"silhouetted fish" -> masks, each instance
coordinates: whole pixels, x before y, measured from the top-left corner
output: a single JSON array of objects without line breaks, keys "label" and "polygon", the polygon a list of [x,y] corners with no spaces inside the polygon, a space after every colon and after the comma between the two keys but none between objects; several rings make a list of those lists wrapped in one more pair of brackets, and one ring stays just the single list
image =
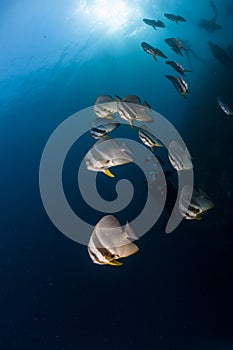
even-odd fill
[{"label": "silhouetted fish", "polygon": [[158,20],[158,21],[145,18],[143,19],[144,23],[145,23],[150,26],[152,26],[156,31],[156,27],[163,28],[165,27],[164,21],[163,23],[161,20]]},{"label": "silhouetted fish", "polygon": [[182,55],[183,57],[182,49],[185,50],[187,50],[179,39],[172,37],[173,38],[169,38],[165,39],[165,42],[171,47],[173,51],[179,55]]},{"label": "silhouetted fish", "polygon": [[157,56],[159,56],[163,58],[167,58],[167,57],[162,51],[157,48],[155,48],[147,43],[146,42],[142,42],[141,45],[144,51],[151,55],[152,55],[152,56],[157,62]]},{"label": "silhouetted fish", "polygon": [[166,64],[170,65],[172,67],[178,72],[184,76],[185,76],[185,72],[191,72],[190,70],[184,69],[184,67],[180,64],[174,61],[166,61]]},{"label": "silhouetted fish", "polygon": [[169,14],[165,13],[164,16],[170,20],[176,22],[178,25],[179,23],[180,22],[186,22],[186,19],[183,17],[179,15]]},{"label": "silhouetted fish", "polygon": [[233,60],[224,49],[219,46],[220,45],[215,44],[211,41],[208,42],[208,43],[210,47],[212,53],[215,58],[224,65],[227,66],[233,64]]},{"label": "silhouetted fish", "polygon": [[199,26],[200,27],[206,30],[210,33],[214,33],[217,30],[221,29],[222,27],[221,25],[217,24],[215,19],[208,20],[206,19],[201,19],[198,24]]}]

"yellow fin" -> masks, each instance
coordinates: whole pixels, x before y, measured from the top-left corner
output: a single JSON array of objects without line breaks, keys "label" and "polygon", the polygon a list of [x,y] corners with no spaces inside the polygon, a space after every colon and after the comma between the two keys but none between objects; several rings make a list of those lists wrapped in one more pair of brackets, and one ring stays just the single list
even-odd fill
[{"label": "yellow fin", "polygon": [[119,261],[115,260],[111,260],[113,261],[110,261],[106,264],[113,266],[119,266],[123,265],[123,263]]},{"label": "yellow fin", "polygon": [[112,171],[108,170],[110,169],[106,169],[103,171],[105,175],[106,174],[108,176],[113,178],[114,177],[116,176],[110,172]]}]

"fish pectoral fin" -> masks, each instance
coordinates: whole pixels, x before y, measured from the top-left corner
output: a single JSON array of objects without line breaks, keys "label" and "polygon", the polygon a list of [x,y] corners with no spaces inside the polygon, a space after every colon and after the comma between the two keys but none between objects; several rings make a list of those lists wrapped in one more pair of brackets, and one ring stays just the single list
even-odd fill
[{"label": "fish pectoral fin", "polygon": [[154,55],[156,54],[152,55],[153,59],[157,62],[158,62],[156,55]]},{"label": "fish pectoral fin", "polygon": [[123,263],[119,261],[115,260],[112,260],[110,261],[106,264],[113,266],[119,266],[123,265]]},{"label": "fish pectoral fin", "polygon": [[112,171],[108,170],[110,169],[106,169],[102,171],[104,172],[103,173],[108,176],[113,178],[114,177],[116,176],[110,172]]}]

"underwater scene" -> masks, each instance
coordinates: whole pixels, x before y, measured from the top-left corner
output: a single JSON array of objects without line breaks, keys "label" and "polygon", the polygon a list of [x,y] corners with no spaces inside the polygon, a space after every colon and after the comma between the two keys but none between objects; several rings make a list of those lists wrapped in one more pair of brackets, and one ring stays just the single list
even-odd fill
[{"label": "underwater scene", "polygon": [[233,146],[233,0],[143,0],[59,0],[55,1],[1,0],[0,61],[1,183],[0,300],[0,350],[75,350],[79,349],[146,350],[233,350]]}]

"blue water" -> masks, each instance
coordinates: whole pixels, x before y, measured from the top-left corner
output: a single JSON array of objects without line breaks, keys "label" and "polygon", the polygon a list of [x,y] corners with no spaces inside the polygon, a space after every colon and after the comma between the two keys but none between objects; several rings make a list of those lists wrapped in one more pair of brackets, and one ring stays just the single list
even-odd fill
[{"label": "blue water", "polygon": [[[232,146],[233,120],[228,120],[215,101],[219,95],[233,107],[232,87],[233,68],[224,66],[213,57],[207,43],[211,40],[226,49],[232,43],[232,0],[215,0],[219,13],[217,23],[222,24],[222,29],[211,34],[196,25],[201,18],[211,19],[213,12],[208,1],[129,1],[123,1],[132,11],[130,19],[117,27],[117,10],[113,23],[102,15],[116,5],[115,1],[99,1],[97,8],[94,1],[48,1],[31,2],[24,0],[7,2],[2,0],[0,4],[1,21],[0,28],[1,55],[0,59],[1,181],[0,306],[0,350],[57,349],[63,350],[84,349],[173,349],[233,349],[232,294],[233,261],[232,254],[233,155]],[[207,191],[216,206],[200,222],[184,222],[170,235],[164,235],[162,222],[139,241],[140,253],[127,259],[121,269],[94,265],[88,255],[86,247],[69,240],[53,226],[44,210],[39,191],[39,164],[44,147],[51,134],[61,122],[77,111],[93,105],[97,97],[102,94],[125,96],[134,93],[149,102],[152,108],[162,114],[177,128],[190,150],[193,157],[196,184]],[[192,71],[186,78],[191,92],[185,101],[163,75],[176,73],[159,58],[157,64],[140,46],[142,40],[158,47],[172,59],[178,61]],[[64,186],[71,203],[77,211],[83,202],[76,202],[76,192],[72,190],[76,180],[77,164],[73,164],[75,156],[68,157],[65,172]],[[190,55],[190,63],[186,56],[180,58],[164,43],[164,39],[173,35],[188,41],[195,55]],[[137,215],[144,198],[146,187],[138,181],[142,175],[129,165],[127,172],[135,171],[134,178],[138,192],[134,197],[135,209],[129,208],[128,217]],[[141,22],[144,17],[162,19],[167,27],[156,31]],[[178,13],[187,18],[187,23],[176,24],[165,19],[164,12]],[[109,179],[105,182],[99,178],[100,193],[111,201],[112,196],[104,193],[105,184],[110,190]],[[83,216],[93,215],[90,208],[83,206]],[[98,12],[103,3],[108,3],[108,8]],[[96,222],[101,218],[98,213],[91,219]]]}]

